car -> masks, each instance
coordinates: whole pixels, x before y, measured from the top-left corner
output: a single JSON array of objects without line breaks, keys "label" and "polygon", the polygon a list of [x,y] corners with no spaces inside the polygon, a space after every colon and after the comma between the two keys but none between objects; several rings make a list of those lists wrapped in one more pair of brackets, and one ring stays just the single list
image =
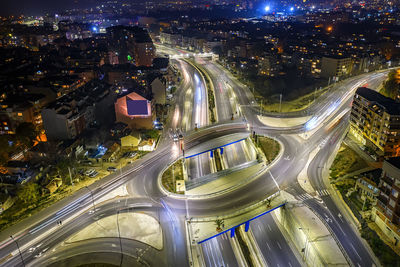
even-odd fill
[{"label": "car", "polygon": [[111,172],[115,172],[118,170],[114,167],[111,166],[107,168],[107,171]]},{"label": "car", "polygon": [[92,162],[89,160],[84,160],[80,162],[83,164],[92,165]]},{"label": "car", "polygon": [[129,153],[128,157],[131,158],[135,157],[137,154],[136,152],[132,152],[130,153]]},{"label": "car", "polygon": [[183,139],[183,135],[181,134],[179,134],[178,138],[179,136],[179,140],[182,140]]},{"label": "car", "polygon": [[95,172],[95,170],[94,169],[90,169],[86,171],[85,174],[86,176],[90,176],[91,174]]},{"label": "car", "polygon": [[95,171],[88,176],[92,178],[93,178],[97,176],[99,173],[96,171]]},{"label": "car", "polygon": [[173,137],[173,141],[175,142],[179,141],[179,138],[177,134],[174,134]]}]

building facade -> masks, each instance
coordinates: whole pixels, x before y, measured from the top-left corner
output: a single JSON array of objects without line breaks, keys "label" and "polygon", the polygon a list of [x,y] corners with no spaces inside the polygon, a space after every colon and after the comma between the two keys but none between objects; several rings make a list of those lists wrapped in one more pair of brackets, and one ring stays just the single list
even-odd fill
[{"label": "building facade", "polygon": [[321,77],[334,79],[333,78],[339,79],[340,77],[350,75],[350,74],[352,70],[352,62],[351,58],[345,57],[323,57],[321,61]]},{"label": "building facade", "polygon": [[395,157],[400,156],[400,103],[398,103],[393,100],[382,95],[373,90],[363,87],[359,87],[356,92],[353,101],[350,120],[350,131],[362,144],[375,151],[378,157]]},{"label": "building facade", "polygon": [[152,129],[155,116],[154,112],[152,112],[152,103],[148,100],[138,94],[134,92],[132,92],[124,96],[118,98],[115,103],[116,122],[121,122],[126,124],[129,128],[134,129]]},{"label": "building facade", "polygon": [[376,206],[373,209],[373,218],[382,231],[389,237],[395,246],[400,247],[400,173],[400,158],[391,158],[383,163],[381,180],[379,185],[380,193],[378,197]]}]

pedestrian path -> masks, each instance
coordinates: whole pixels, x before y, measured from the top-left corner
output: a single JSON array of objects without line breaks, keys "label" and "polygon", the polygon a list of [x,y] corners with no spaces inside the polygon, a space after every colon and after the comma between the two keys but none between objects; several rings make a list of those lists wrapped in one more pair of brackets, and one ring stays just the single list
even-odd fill
[{"label": "pedestrian path", "polygon": [[329,191],[325,189],[319,189],[321,190],[317,190],[317,194],[320,196],[326,196],[330,195]]},{"label": "pedestrian path", "polygon": [[296,196],[296,197],[303,201],[309,199],[313,198],[310,194],[306,193],[299,195]]},{"label": "pedestrian path", "polygon": [[[308,193],[304,193],[300,195],[295,196],[302,201],[304,201],[312,198],[314,197],[310,194]],[[320,190],[316,190],[316,192],[320,197],[322,196],[326,196],[330,195],[329,191],[326,189],[318,189]]]}]

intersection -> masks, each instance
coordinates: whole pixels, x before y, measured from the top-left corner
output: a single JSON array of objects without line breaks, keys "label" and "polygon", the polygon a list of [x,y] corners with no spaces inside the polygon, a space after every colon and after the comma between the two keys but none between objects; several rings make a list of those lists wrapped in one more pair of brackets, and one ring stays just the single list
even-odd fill
[{"label": "intersection", "polygon": [[[349,106],[355,89],[365,84],[374,89],[384,80],[386,72],[365,74],[343,81],[309,108],[306,114],[312,116],[306,123],[291,127],[278,127],[263,124],[260,120],[258,107],[249,89],[240,83],[220,66],[209,60],[202,58],[192,64],[177,58],[177,64],[185,78],[175,98],[175,114],[181,114],[181,118],[172,118],[167,128],[180,128],[184,130],[185,153],[192,151],[193,158],[187,159],[188,172],[191,179],[196,179],[214,172],[210,160],[209,153],[196,154],[237,141],[253,132],[276,139],[281,145],[282,152],[279,158],[256,177],[238,187],[214,195],[190,197],[165,192],[159,185],[160,174],[175,161],[183,157],[182,150],[177,152],[174,142],[164,134],[156,150],[121,170],[91,185],[89,190],[85,189],[30,218],[28,223],[18,224],[9,231],[19,245],[26,266],[48,265],[53,266],[75,262],[107,258],[114,262],[120,260],[120,249],[117,237],[97,242],[87,241],[69,247],[61,245],[67,238],[100,218],[121,212],[138,211],[156,215],[164,232],[164,249],[160,251],[150,248],[140,257],[134,250],[148,248],[145,244],[132,240],[122,239],[123,265],[140,264],[154,266],[194,266],[204,263],[208,266],[240,266],[228,235],[224,234],[202,244],[196,253],[190,252],[185,222],[193,217],[208,217],[241,209],[252,205],[281,190],[291,194],[324,220],[350,265],[359,266],[373,266],[377,263],[355,230],[331,197],[329,188],[323,178],[347,130]],[[271,216],[267,214],[249,225],[265,260],[271,266],[285,266],[288,261],[293,267],[306,265],[299,260],[288,245],[283,245],[282,235]],[[206,84],[203,78],[193,64],[203,67],[214,86],[218,122],[213,126],[208,119]],[[3,232],[0,247],[0,259],[8,258],[3,264],[7,266],[19,266],[23,263],[15,245]],[[251,160],[246,154],[242,141],[228,146],[224,149],[224,156],[228,166],[235,166]],[[94,205],[95,202],[121,186],[126,186],[129,195],[121,199],[112,199]],[[297,180],[297,176],[307,166],[307,175],[315,192],[306,192]],[[303,117],[304,111],[287,114],[261,114],[267,116],[284,118]],[[308,166],[307,160],[312,152],[320,148]],[[275,230],[261,231],[263,224]],[[265,245],[271,242],[280,246],[266,245],[270,248],[265,251]],[[55,224],[59,220],[63,221],[62,227]],[[169,54],[177,51],[165,48]],[[301,198],[308,193],[310,198]],[[237,117],[231,121],[232,113]],[[231,138],[235,135],[241,138]]]}]

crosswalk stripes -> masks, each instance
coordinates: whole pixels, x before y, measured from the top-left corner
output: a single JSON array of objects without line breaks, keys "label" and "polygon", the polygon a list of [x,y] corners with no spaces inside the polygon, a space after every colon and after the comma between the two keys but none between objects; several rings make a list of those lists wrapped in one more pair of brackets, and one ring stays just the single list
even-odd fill
[{"label": "crosswalk stripes", "polygon": [[325,189],[320,189],[322,190],[318,190],[317,192],[319,196],[328,196],[330,193]]},{"label": "crosswalk stripes", "polygon": [[297,197],[304,201],[305,200],[312,198],[312,196],[310,194],[306,193],[302,194],[297,196]]}]

